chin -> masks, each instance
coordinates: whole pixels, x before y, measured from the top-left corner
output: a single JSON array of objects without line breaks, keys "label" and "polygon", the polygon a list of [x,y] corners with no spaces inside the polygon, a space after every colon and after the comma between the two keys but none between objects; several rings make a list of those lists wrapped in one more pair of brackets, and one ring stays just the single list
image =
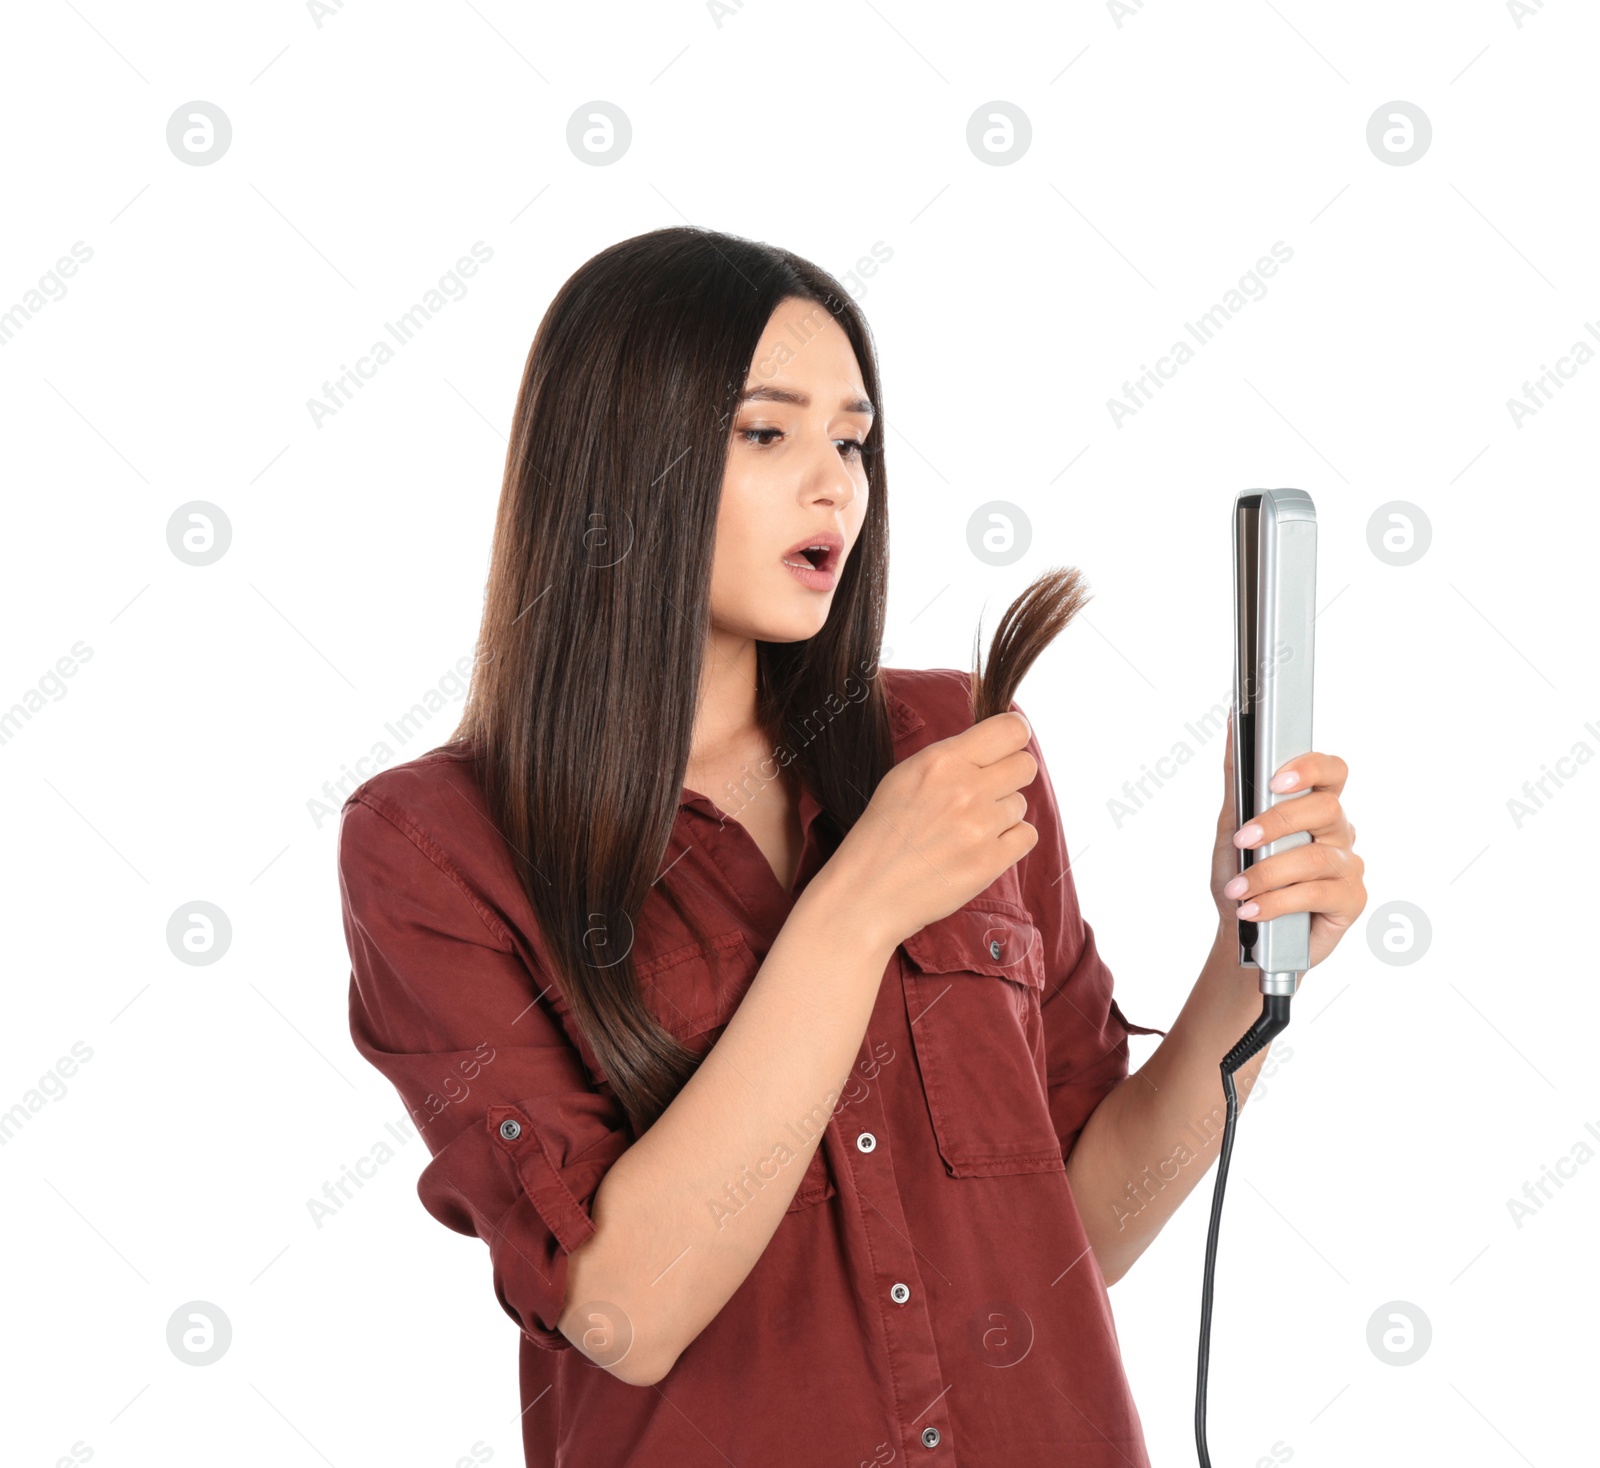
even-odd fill
[{"label": "chin", "polygon": [[811,612],[799,611],[789,615],[779,616],[768,607],[763,615],[752,617],[747,622],[747,635],[757,641],[773,643],[793,643],[810,639],[819,633],[827,620],[827,605]]}]

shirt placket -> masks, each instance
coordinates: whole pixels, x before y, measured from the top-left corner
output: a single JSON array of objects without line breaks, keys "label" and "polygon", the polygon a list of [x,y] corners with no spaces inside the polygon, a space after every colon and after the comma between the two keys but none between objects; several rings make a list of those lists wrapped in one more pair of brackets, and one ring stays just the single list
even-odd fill
[{"label": "shirt placket", "polygon": [[919,1256],[903,1203],[893,1147],[892,1090],[916,1082],[914,1069],[893,1072],[901,1064],[913,1065],[897,953],[883,979],[860,1054],[866,1070],[885,1039],[893,1048],[894,1060],[881,1067],[862,1098],[852,1102],[834,1121],[852,1175],[871,1273],[867,1286],[875,1305],[888,1358],[886,1376],[894,1393],[894,1421],[909,1464],[925,1463],[934,1468],[960,1463],[948,1418],[948,1384],[943,1378],[924,1274],[938,1265]]}]

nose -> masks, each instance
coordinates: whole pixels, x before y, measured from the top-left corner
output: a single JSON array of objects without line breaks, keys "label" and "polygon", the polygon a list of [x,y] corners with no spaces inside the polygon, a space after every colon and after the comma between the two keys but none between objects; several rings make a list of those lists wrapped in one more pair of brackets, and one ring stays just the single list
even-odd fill
[{"label": "nose", "polygon": [[828,506],[840,510],[847,508],[859,492],[850,467],[841,456],[839,448],[828,438],[808,473],[805,488],[805,497],[808,503]]}]

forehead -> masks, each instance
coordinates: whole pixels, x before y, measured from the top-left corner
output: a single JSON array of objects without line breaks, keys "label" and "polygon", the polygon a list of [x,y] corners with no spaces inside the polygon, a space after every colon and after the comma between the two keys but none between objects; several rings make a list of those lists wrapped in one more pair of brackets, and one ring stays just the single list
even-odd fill
[{"label": "forehead", "polygon": [[847,334],[822,303],[789,298],[779,304],[768,323],[752,359],[741,401],[774,401],[809,406],[811,389],[829,398],[844,397],[846,410],[869,413],[874,411],[862,387],[860,369]]}]

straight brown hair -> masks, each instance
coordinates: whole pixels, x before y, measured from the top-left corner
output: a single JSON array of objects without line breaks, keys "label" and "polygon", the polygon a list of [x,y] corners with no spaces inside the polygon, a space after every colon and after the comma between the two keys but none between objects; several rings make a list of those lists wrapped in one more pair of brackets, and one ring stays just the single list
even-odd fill
[{"label": "straight brown hair", "polygon": [[[524,369],[508,448],[475,663],[463,716],[448,744],[466,749],[538,923],[543,944],[575,1019],[638,1136],[654,1122],[694,1071],[697,1057],[657,1022],[642,998],[631,955],[634,929],[666,855],[686,773],[710,616],[710,565],[731,424],[761,336],[781,300],[812,301],[846,332],[876,416],[862,448],[869,489],[865,519],[821,631],[800,643],[757,643],[759,722],[822,807],[816,831],[830,854],[860,816],[894,757],[889,715],[877,674],[888,576],[888,507],[881,384],[870,329],[836,278],[791,251],[724,233],[691,226],[658,229],[614,244],[589,259],[560,288],[538,326]],[[1077,571],[1052,571],[1016,600],[997,630],[987,669],[973,668],[974,715],[1006,710],[1023,673],[1082,603]]]}]

